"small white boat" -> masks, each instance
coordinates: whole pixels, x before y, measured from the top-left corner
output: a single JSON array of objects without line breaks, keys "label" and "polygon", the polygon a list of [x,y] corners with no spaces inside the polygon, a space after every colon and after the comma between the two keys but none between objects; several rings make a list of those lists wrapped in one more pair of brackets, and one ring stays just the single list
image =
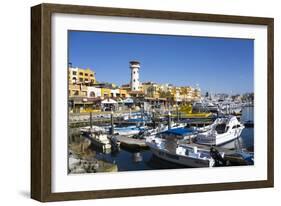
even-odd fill
[{"label": "small white boat", "polygon": [[114,133],[118,135],[127,136],[131,136],[136,135],[148,129],[146,126],[139,126],[141,127],[135,126],[127,126],[125,127],[115,127],[114,129]]},{"label": "small white boat", "polygon": [[190,139],[194,137],[193,131],[189,129],[181,128],[177,128],[175,129],[171,129],[166,131],[150,137],[146,139],[146,144],[151,150],[154,155],[161,159],[171,162],[189,167],[213,167],[215,164],[215,160],[211,157],[210,153],[207,149],[199,148],[191,144],[185,144],[179,143],[183,140]]},{"label": "small white boat", "polygon": [[82,135],[92,141],[90,142],[95,146],[105,150],[110,149],[111,149],[111,143],[109,139],[108,138],[107,134],[102,131],[95,131],[92,129],[87,130],[83,129],[84,130],[81,130]]},{"label": "small white boat", "polygon": [[81,133],[84,134],[82,133],[95,132],[106,132],[105,128],[93,125],[92,126],[88,126],[80,128]]},{"label": "small white boat", "polygon": [[129,113],[123,114],[123,120],[137,119],[141,119],[142,117],[142,116],[141,112],[135,112],[133,113]]},{"label": "small white boat", "polygon": [[216,145],[216,146],[224,144],[233,140],[239,137],[244,128],[245,128],[243,124],[241,124],[235,116],[229,116],[225,117],[220,117],[215,120],[213,124],[208,126],[207,130],[202,132],[199,132],[196,138],[196,143],[200,144],[209,145]]}]

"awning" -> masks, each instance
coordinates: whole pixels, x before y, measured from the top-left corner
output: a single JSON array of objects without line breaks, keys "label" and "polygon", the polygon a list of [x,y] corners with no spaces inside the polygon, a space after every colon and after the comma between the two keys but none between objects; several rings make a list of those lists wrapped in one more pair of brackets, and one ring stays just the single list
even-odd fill
[{"label": "awning", "polygon": [[106,99],[102,101],[101,104],[117,104],[117,102],[115,100],[111,99]]},{"label": "awning", "polygon": [[126,104],[133,104],[134,102],[135,101],[131,98],[125,98],[127,99],[123,100],[123,103]]},{"label": "awning", "polygon": [[193,131],[192,129],[180,128],[176,128],[174,129],[170,129],[166,131],[162,132],[165,134],[171,134],[183,136],[189,134],[193,132]]}]

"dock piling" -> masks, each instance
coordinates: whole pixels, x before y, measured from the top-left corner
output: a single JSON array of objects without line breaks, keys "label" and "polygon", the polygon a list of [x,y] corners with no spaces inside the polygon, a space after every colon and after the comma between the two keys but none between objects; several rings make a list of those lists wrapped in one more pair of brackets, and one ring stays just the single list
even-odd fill
[{"label": "dock piling", "polygon": [[153,127],[155,130],[156,126],[155,115],[155,110],[153,108],[152,115]]},{"label": "dock piling", "polygon": [[92,117],[92,112],[90,112],[90,128],[92,129],[93,122]]},{"label": "dock piling", "polygon": [[112,136],[114,133],[114,122],[113,115],[113,111],[112,111],[110,116],[111,120],[111,129],[110,132]]},{"label": "dock piling", "polygon": [[171,129],[171,114],[172,113],[168,112],[168,129]]},{"label": "dock piling", "polygon": [[179,122],[179,109],[177,105],[176,109],[177,117],[177,122]]}]

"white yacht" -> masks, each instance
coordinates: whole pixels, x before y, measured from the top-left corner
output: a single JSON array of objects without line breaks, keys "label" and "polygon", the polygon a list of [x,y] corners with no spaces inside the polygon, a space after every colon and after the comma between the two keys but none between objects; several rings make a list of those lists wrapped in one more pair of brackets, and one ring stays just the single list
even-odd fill
[{"label": "white yacht", "polygon": [[220,117],[215,120],[213,124],[208,126],[205,131],[201,132],[200,131],[196,137],[196,143],[200,144],[209,145],[216,145],[216,146],[224,144],[233,140],[237,138],[241,135],[242,130],[244,129],[244,125],[240,123],[236,117],[234,116],[229,116],[225,117]]},{"label": "white yacht", "polygon": [[159,158],[164,160],[182,165],[189,167],[211,167],[215,166],[215,160],[211,156],[209,150],[202,148],[197,147],[196,145],[190,144],[186,144],[183,142],[194,138],[193,130],[184,128],[174,128],[176,129],[171,129],[164,132],[153,135],[147,138],[146,141],[147,146],[151,149],[152,153]]}]

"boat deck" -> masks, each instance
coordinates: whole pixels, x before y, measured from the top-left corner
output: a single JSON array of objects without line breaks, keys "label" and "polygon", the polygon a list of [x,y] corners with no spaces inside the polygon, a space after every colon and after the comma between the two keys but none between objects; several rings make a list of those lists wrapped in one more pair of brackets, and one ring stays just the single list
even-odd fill
[{"label": "boat deck", "polygon": [[146,142],[145,144],[145,139],[137,139],[130,137],[123,136],[119,135],[120,136],[116,136],[116,138],[119,142],[120,140],[121,146],[136,147],[144,148],[147,147]]},{"label": "boat deck", "polygon": [[229,149],[216,146],[212,146],[199,144],[195,143],[187,143],[186,145],[188,146],[195,147],[195,146],[200,149],[207,150],[205,151],[210,151],[211,146],[212,147],[214,148],[219,152],[224,152],[226,154],[234,154],[235,152],[235,150],[233,150]]}]

